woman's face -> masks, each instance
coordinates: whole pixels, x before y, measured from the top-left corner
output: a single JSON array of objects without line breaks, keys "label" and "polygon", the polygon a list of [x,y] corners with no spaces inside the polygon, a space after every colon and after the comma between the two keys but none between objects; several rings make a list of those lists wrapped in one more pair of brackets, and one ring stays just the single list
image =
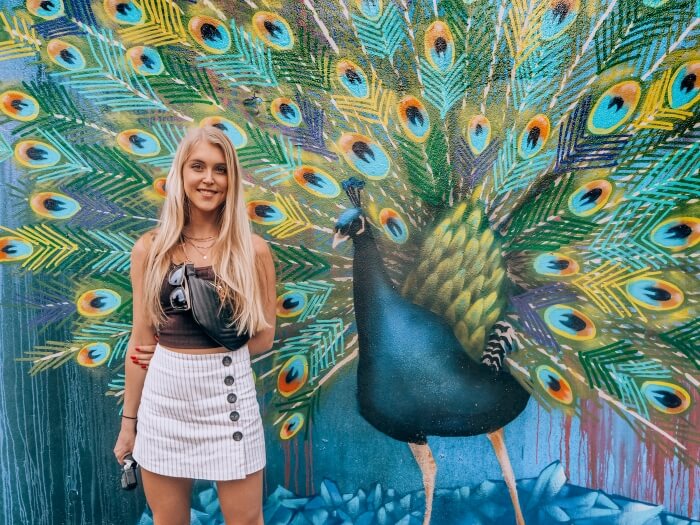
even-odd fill
[{"label": "woman's face", "polygon": [[185,194],[190,201],[190,205],[204,213],[214,212],[225,202],[229,176],[223,151],[218,146],[203,140],[196,144],[183,166],[183,181]]}]

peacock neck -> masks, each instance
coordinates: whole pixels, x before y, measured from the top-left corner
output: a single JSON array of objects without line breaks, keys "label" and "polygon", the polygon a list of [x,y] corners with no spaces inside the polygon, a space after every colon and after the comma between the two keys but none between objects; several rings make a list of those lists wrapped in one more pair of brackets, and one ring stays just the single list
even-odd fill
[{"label": "peacock neck", "polygon": [[387,274],[369,225],[364,233],[354,238],[353,290],[357,321],[361,330],[362,319],[379,315],[386,310],[387,302],[397,299],[399,293],[390,280]]}]

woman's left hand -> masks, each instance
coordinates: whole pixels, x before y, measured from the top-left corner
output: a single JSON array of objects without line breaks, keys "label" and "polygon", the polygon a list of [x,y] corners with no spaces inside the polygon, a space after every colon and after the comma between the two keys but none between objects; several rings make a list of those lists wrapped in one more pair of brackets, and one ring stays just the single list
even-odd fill
[{"label": "woman's left hand", "polygon": [[142,368],[147,369],[155,351],[156,345],[141,345],[134,347],[133,351],[130,355],[131,360],[136,364],[142,366]]}]

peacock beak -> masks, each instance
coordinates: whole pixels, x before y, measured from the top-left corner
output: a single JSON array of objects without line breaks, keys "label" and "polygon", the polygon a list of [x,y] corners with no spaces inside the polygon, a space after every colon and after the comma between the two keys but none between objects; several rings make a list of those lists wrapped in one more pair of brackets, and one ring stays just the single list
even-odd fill
[{"label": "peacock beak", "polygon": [[335,249],[337,246],[343,242],[347,241],[350,237],[347,235],[343,235],[339,232],[336,232],[333,238],[332,244],[332,248]]}]

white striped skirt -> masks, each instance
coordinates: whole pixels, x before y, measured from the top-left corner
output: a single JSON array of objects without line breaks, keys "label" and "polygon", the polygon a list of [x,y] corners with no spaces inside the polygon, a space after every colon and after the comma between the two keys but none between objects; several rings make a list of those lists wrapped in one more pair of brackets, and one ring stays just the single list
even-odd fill
[{"label": "white striped skirt", "polygon": [[237,350],[211,354],[190,354],[175,352],[157,345],[146,376],[138,412],[137,431],[133,457],[144,469],[160,475],[217,481],[240,479],[263,468],[266,463],[264,435],[247,344]]}]

